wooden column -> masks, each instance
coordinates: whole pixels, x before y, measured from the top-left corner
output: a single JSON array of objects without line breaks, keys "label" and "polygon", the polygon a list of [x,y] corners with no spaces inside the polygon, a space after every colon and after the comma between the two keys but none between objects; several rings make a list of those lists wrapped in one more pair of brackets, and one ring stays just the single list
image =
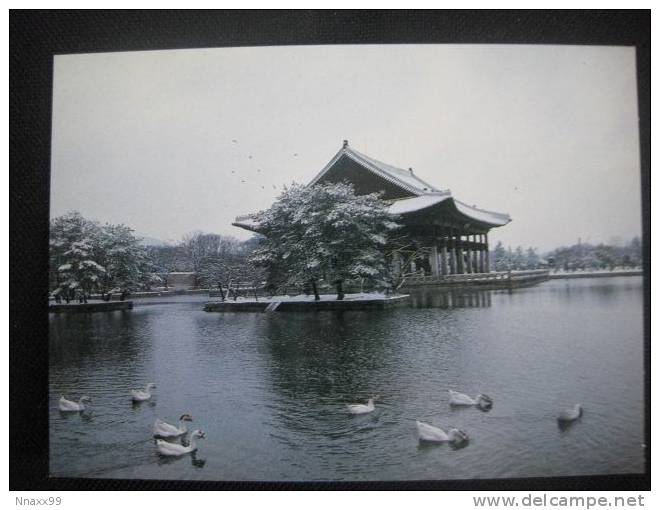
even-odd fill
[{"label": "wooden column", "polygon": [[442,275],[446,275],[448,271],[447,270],[447,240],[444,235],[441,241],[441,248],[440,261],[441,267],[440,267]]}]

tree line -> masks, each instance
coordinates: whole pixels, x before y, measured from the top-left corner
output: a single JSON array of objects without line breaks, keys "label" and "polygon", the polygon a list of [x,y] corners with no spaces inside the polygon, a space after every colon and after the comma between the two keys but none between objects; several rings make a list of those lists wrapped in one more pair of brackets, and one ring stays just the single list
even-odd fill
[{"label": "tree line", "polygon": [[76,300],[84,303],[94,291],[109,299],[111,292],[121,293],[122,300],[131,289],[148,288],[160,281],[149,257],[130,227],[122,224],[115,225],[109,224],[101,225],[97,222],[86,219],[79,212],[71,212],[50,221],[49,280],[51,293],[58,302]]},{"label": "tree line", "polygon": [[111,294],[118,293],[122,299],[132,292],[151,290],[156,287],[168,288],[168,278],[171,272],[195,272],[197,285],[209,287],[219,286],[227,281],[245,281],[258,275],[258,271],[250,269],[248,257],[258,242],[257,238],[242,242],[230,236],[194,232],[187,234],[176,245],[145,246],[131,228],[125,225],[102,224],[85,218],[78,212],[74,211],[53,219],[50,224],[49,277],[50,294],[57,300],[86,302],[91,294],[99,294],[105,299],[110,299]]},{"label": "tree line", "polygon": [[570,246],[557,248],[541,255],[535,248],[531,247],[524,249],[521,245],[513,249],[509,246],[506,250],[500,241],[491,252],[491,268],[498,271],[534,269],[545,267],[557,270],[569,271],[582,270],[612,270],[616,268],[637,268],[642,266],[642,250],[640,238],[635,237],[623,246],[618,246],[603,244],[594,245],[586,243],[580,243]]},{"label": "tree line", "polygon": [[[286,188],[272,207],[255,215],[261,234],[243,242],[229,236],[196,232],[185,235],[178,244],[166,246],[143,246],[130,228],[124,225],[100,225],[73,212],[51,221],[51,289],[56,298],[87,300],[92,292],[128,294],[133,291],[168,285],[168,276],[174,272],[194,272],[199,287],[217,290],[223,300],[248,292],[263,288],[271,295],[297,289],[320,298],[319,292],[334,288],[339,300],[345,297],[345,282],[358,283],[361,288],[392,290],[400,286],[405,276],[406,262],[422,252],[395,234],[400,225],[377,194],[357,196],[351,184],[339,183],[310,187],[295,185]],[[403,262],[397,271],[392,270],[394,256]]]},{"label": "tree line", "polygon": [[[392,215],[378,194],[356,195],[352,185],[345,183],[328,183],[310,187],[295,184],[285,189],[270,208],[252,216],[259,225],[260,234],[242,242],[233,237],[197,231],[187,234],[175,245],[145,246],[127,225],[102,224],[86,219],[79,212],[71,212],[50,221],[50,290],[56,300],[85,302],[93,292],[108,300],[111,293],[119,293],[122,299],[131,292],[167,286],[172,272],[194,272],[197,287],[216,289],[224,301],[252,291],[257,298],[257,289],[265,288],[270,295],[298,289],[320,300],[320,292],[334,289],[339,300],[344,298],[346,285],[359,286],[360,290],[397,291],[411,274],[411,261],[421,261],[429,257],[429,249],[415,244],[400,231],[399,217]],[[558,248],[542,255],[534,248],[506,248],[499,241],[491,253],[491,269],[497,271],[532,269],[547,267],[566,270],[585,269],[612,269],[616,267],[639,267],[641,263],[641,244],[638,237],[622,247],[584,244]]]}]

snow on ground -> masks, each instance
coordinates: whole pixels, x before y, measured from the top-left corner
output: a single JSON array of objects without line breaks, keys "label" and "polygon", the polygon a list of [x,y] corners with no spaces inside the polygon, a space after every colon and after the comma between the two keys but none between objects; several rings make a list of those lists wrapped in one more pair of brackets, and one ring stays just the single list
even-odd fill
[{"label": "snow on ground", "polygon": [[567,275],[576,274],[580,274],[584,275],[589,274],[602,274],[634,272],[638,272],[642,270],[642,267],[632,268],[615,267],[613,270],[605,269],[578,269],[571,271],[566,271],[562,269],[556,271],[552,271],[551,274]]},{"label": "snow on ground", "polygon": [[[353,294],[345,294],[344,301],[359,301],[382,300],[389,300],[402,297],[404,295],[392,295],[388,296],[383,293],[355,293]],[[299,294],[295,296],[280,295],[269,297],[259,297],[258,302],[266,303],[267,302],[314,302],[314,295]],[[320,301],[337,301],[337,295],[335,294],[320,294]],[[256,302],[255,298],[238,297],[236,302]],[[224,302],[234,302],[234,299],[228,299]]]}]

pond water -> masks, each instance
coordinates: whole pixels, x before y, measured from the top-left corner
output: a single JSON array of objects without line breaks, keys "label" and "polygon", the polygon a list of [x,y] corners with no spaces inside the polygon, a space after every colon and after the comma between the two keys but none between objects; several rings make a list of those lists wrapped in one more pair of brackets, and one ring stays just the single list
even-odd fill
[{"label": "pond water", "polygon": [[[202,311],[203,295],[137,300],[133,311],[50,316],[50,470],[52,476],[130,478],[240,480],[384,480],[457,479],[638,473],[644,472],[643,294],[641,277],[553,280],[524,290],[442,294],[429,292],[414,294],[412,307],[383,311],[299,313],[207,313]],[[197,454],[165,459],[158,454],[150,431],[156,417],[172,423],[186,411],[195,417],[188,427],[204,429]],[[442,427],[460,427],[471,437],[468,445],[458,450],[447,445],[419,445],[415,431],[415,418]],[[473,408],[451,409],[447,389],[474,395],[484,392],[494,399],[490,413]],[[76,398],[84,393],[94,400],[85,412],[65,415],[56,407],[60,395]],[[559,429],[555,415],[576,403],[583,404],[584,416],[566,430]],[[378,394],[375,412],[361,416],[348,416],[344,404],[364,401]],[[128,391],[154,381],[153,399],[133,406]]]}]

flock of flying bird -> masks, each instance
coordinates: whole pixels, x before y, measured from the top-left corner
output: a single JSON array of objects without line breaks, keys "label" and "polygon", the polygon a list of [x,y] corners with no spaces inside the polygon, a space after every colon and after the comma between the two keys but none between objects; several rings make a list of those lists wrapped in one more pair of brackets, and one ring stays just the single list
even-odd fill
[{"label": "flock of flying bird", "polygon": [[[238,142],[239,143],[237,139],[232,139],[231,141],[232,145],[238,145]],[[240,182],[244,184],[247,183],[247,177],[243,177],[245,178],[241,178]],[[247,156],[247,159],[252,160],[253,160],[253,156],[251,154]],[[261,168],[257,168],[256,172],[261,174],[262,170]],[[293,157],[296,158],[300,155],[297,153],[293,153]],[[238,170],[231,170],[231,174],[236,174]],[[278,187],[274,184],[272,184],[272,187],[275,191]],[[262,190],[266,188],[263,184],[259,184]]]},{"label": "flock of flying bird", "polygon": [[[194,452],[197,448],[195,438],[205,438],[205,433],[199,429],[193,430],[189,435],[189,439],[186,444],[175,442],[188,434],[185,422],[194,420],[190,414],[186,413],[180,416],[178,426],[167,423],[157,418],[153,426],[153,433],[158,451],[163,456],[180,456]],[[461,446],[469,441],[468,435],[460,429],[452,428],[446,432],[440,428],[420,421],[416,421],[417,434],[420,442],[449,443],[455,446]],[[492,409],[493,401],[488,395],[480,394],[474,398],[449,389],[450,406],[474,406],[485,411]],[[85,402],[92,401],[88,396],[82,396],[77,402],[66,399],[62,395],[59,401],[59,409],[63,412],[81,412],[85,410]],[[560,426],[573,422],[582,416],[582,409],[579,403],[572,408],[562,411],[557,418]],[[374,400],[380,397],[371,397],[366,404],[353,404],[347,405],[348,413],[352,415],[361,415],[373,412],[375,408]],[[133,402],[142,402],[151,399],[151,389],[155,387],[155,383],[150,383],[142,390],[130,390],[131,397]]]}]

